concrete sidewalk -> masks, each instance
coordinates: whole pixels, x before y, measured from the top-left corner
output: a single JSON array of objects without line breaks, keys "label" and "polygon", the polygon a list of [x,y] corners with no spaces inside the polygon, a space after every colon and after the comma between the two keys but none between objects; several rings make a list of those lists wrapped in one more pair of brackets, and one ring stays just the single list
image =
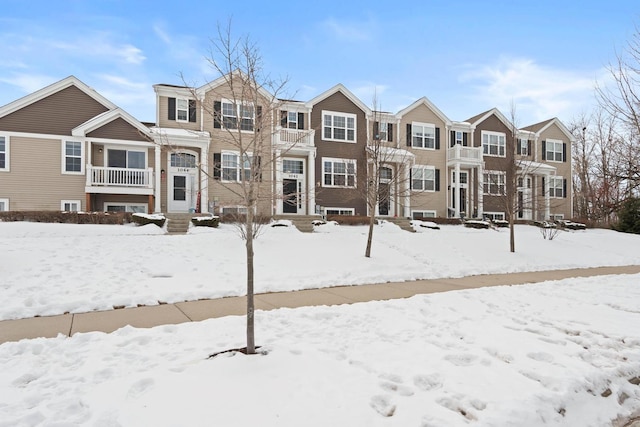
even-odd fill
[{"label": "concrete sidewalk", "polygon": [[[307,306],[348,304],[368,301],[407,298],[415,295],[492,286],[524,284],[575,277],[583,277],[613,274],[631,274],[640,273],[640,265],[632,266],[608,267],[470,276],[461,278],[422,280],[415,281],[351,286],[344,286],[297,291],[260,294],[255,294],[255,305],[257,310],[270,310],[283,307],[292,308]],[[127,325],[144,328],[167,324],[175,324],[233,315],[242,315],[246,313],[246,297],[231,297],[218,299],[201,300],[114,310],[0,321],[0,343],[40,337],[51,338],[61,334],[69,336],[79,332],[101,331],[109,333]]]}]

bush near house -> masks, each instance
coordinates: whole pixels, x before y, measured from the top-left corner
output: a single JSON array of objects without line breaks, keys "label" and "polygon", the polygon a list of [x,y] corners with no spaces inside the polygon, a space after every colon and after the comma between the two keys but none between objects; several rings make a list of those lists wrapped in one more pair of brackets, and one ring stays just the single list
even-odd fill
[{"label": "bush near house", "polygon": [[132,222],[140,226],[151,224],[157,225],[158,227],[162,228],[166,222],[166,218],[162,215],[158,215],[138,214],[137,213],[132,215]]},{"label": "bush near house", "polygon": [[55,211],[9,211],[7,212],[0,212],[0,221],[8,222],[21,221],[32,222],[55,223],[88,224],[113,224],[120,225],[132,222],[132,214],[127,212],[77,212]]},{"label": "bush near house", "polygon": [[220,222],[220,218],[217,216],[212,216],[210,217],[195,217],[191,219],[192,224],[197,227],[201,226],[202,227],[209,227],[216,228],[218,227]]},{"label": "bush near house", "polygon": [[327,215],[327,221],[334,221],[341,225],[368,225],[370,222],[370,217],[361,215]]}]

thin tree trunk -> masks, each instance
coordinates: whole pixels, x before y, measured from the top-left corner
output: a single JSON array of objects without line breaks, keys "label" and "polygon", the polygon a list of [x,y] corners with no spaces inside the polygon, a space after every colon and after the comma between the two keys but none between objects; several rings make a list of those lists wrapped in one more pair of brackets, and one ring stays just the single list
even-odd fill
[{"label": "thin tree trunk", "polygon": [[375,216],[371,214],[369,225],[368,235],[366,249],[365,253],[365,257],[370,257],[371,253],[372,241],[374,226],[375,220]]},{"label": "thin tree trunk", "polygon": [[255,354],[255,342],[254,319],[254,260],[253,241],[254,237],[253,226],[253,214],[248,212],[245,226],[246,228],[246,245],[247,273],[247,323],[246,327],[247,339],[247,354]]},{"label": "thin tree trunk", "polygon": [[510,217],[509,221],[510,235],[510,252],[514,253],[515,251],[515,232],[513,214]]}]

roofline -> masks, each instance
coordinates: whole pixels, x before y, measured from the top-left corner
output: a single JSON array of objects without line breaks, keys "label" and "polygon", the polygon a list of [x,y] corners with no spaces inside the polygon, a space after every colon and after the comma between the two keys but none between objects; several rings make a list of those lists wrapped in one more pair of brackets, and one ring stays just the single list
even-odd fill
[{"label": "roofline", "polygon": [[560,129],[570,140],[571,141],[575,141],[575,137],[557,117],[554,117],[548,121],[546,125],[536,132],[535,133],[536,137],[539,137],[542,133],[544,131],[550,127],[551,125],[555,123]]},{"label": "roofline", "polygon": [[321,101],[338,92],[342,92],[346,97],[365,113],[369,117],[373,115],[372,110],[368,107],[358,98],[342,84],[338,82],[338,84],[329,89],[323,92],[312,99],[306,102],[307,108],[313,108],[314,105]]},{"label": "roofline", "polygon": [[434,104],[425,96],[423,96],[405,108],[399,111],[395,116],[399,119],[401,119],[403,115],[407,113],[415,108],[420,105],[425,105],[435,113],[445,123],[447,127],[451,126],[453,122]]},{"label": "roofline", "polygon": [[[495,114],[502,123],[510,129],[514,129],[515,125],[508,120],[508,119],[495,107],[489,110],[482,116],[477,120],[471,124],[475,127],[480,123],[488,118],[490,115]],[[515,129],[518,131],[521,129]]]},{"label": "roofline", "polygon": [[150,129],[121,108],[118,107],[112,110],[109,110],[94,117],[79,125],[72,129],[72,135],[75,136],[84,137],[88,133],[103,126],[117,118],[121,118],[134,127],[153,142],[153,138]]}]

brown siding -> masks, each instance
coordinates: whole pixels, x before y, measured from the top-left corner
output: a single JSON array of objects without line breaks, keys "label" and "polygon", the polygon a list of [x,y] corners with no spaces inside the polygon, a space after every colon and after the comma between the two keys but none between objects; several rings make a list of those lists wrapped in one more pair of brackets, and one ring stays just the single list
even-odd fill
[{"label": "brown siding", "polygon": [[7,173],[0,173],[0,197],[9,197],[11,210],[60,210],[60,200],[80,200],[83,209],[85,209],[85,175],[76,175],[62,174],[62,141],[57,139],[27,138],[11,136],[11,171]]},{"label": "brown siding", "polygon": [[6,131],[63,135],[70,135],[73,128],[108,110],[108,108],[98,102],[76,87],[71,86],[1,118],[0,119],[0,129]]},{"label": "brown siding", "polygon": [[93,131],[87,134],[88,137],[99,138],[104,138],[124,140],[135,141],[152,141],[137,129],[121,118],[116,118],[116,119]]},{"label": "brown siding", "polygon": [[[361,110],[342,93],[337,92],[314,105],[311,116],[311,126],[316,129],[315,136],[315,144],[317,148],[316,165],[316,176],[315,181],[320,183],[316,191],[316,203],[325,207],[333,207],[354,208],[357,215],[367,215],[366,203],[362,194],[367,182],[367,175],[366,170],[367,164],[365,150],[367,138],[367,123],[365,113]],[[323,179],[322,157],[353,159],[357,160],[357,189],[326,188],[322,187]],[[356,143],[336,142],[323,140],[322,117],[323,110],[356,114]]]}]

